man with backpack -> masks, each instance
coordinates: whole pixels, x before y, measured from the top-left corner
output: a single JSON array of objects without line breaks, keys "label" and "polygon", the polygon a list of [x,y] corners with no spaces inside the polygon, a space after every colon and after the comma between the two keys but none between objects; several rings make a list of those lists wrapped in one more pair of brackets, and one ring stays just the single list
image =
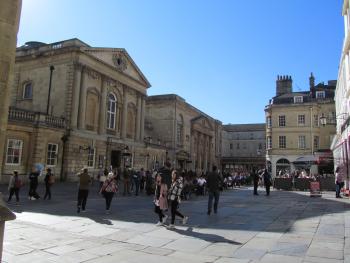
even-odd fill
[{"label": "man with backpack", "polygon": [[45,201],[48,196],[48,200],[51,200],[51,187],[54,183],[55,182],[55,178],[53,174],[52,173],[51,168],[47,168],[47,172],[45,177],[44,180],[46,189],[44,197],[44,199]]}]

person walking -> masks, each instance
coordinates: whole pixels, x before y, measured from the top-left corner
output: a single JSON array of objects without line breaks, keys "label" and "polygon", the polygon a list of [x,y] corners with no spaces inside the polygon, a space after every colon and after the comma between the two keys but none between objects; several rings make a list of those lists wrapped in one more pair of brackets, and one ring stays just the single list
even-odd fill
[{"label": "person walking", "polygon": [[52,173],[51,168],[47,168],[47,172],[44,179],[45,185],[46,190],[45,191],[44,199],[45,201],[47,197],[49,201],[50,199],[51,201],[51,186],[53,185],[54,181],[54,175]]},{"label": "person walking", "polygon": [[172,179],[171,164],[168,160],[165,164],[165,168],[164,166],[160,171],[160,173],[163,179],[163,182],[167,184],[168,189],[170,189],[172,183]]},{"label": "person walking", "polygon": [[266,168],[265,168],[263,173],[263,177],[266,190],[266,196],[269,196],[270,194],[270,188],[272,184],[272,179],[270,174]]},{"label": "person walking", "polygon": [[130,194],[130,172],[128,168],[125,168],[123,174],[123,178],[124,188],[123,195],[125,196],[127,192],[130,196],[131,192]]},{"label": "person walking", "polygon": [[344,185],[344,179],[343,174],[341,170],[338,165],[338,167],[337,167],[335,172],[336,194],[336,198],[343,198],[340,195],[341,190]]},{"label": "person walking", "polygon": [[78,173],[79,181],[78,199],[77,208],[77,213],[80,213],[80,211],[85,212],[88,194],[89,193],[89,189],[91,182],[91,178],[89,174],[88,175],[88,170],[87,168],[83,168],[81,173]]},{"label": "person walking", "polygon": [[103,196],[105,198],[106,204],[106,214],[109,214],[110,212],[110,208],[112,200],[114,195],[118,190],[116,182],[116,178],[113,173],[114,172],[110,172],[107,177],[107,178],[104,182],[100,190],[100,192]]},{"label": "person walking", "polygon": [[11,200],[14,193],[16,197],[16,205],[20,204],[19,203],[19,192],[22,185],[22,183],[20,179],[19,178],[18,173],[17,171],[13,171],[13,173],[9,181],[9,185],[8,188],[9,192],[9,196],[7,201],[8,203],[12,201]]},{"label": "person walking", "polygon": [[[188,220],[188,216],[184,216],[183,214],[178,211],[179,207],[180,200],[181,194],[183,188],[183,184],[182,177],[179,176],[176,170],[175,169],[172,173],[172,183],[170,187],[169,192],[170,197],[169,197],[171,205],[171,223],[168,227],[169,229],[173,229],[175,227],[174,222],[175,224],[175,217],[176,215],[182,218],[182,224],[186,224]],[[161,179],[164,179],[163,175]]]},{"label": "person walking", "polygon": [[143,167],[142,169],[141,167],[140,174],[141,179],[140,184],[140,192],[141,192],[145,189],[146,179],[146,174]]},{"label": "person walking", "polygon": [[253,180],[253,184],[254,190],[253,194],[256,195],[258,195],[258,191],[257,188],[258,190],[259,178],[260,180],[259,174],[256,170],[256,169],[253,168],[251,175],[251,176]]},{"label": "person walking", "polygon": [[33,165],[32,171],[29,175],[30,185],[29,183],[29,188],[28,199],[32,200],[36,200],[40,198],[39,194],[36,192],[38,185],[38,178],[40,174],[40,171],[34,166]]},{"label": "person walking", "polygon": [[132,177],[134,187],[135,189],[135,194],[137,197],[139,192],[140,186],[140,180],[141,180],[140,176],[140,172],[133,170],[133,179]]},{"label": "person walking", "polygon": [[214,213],[216,214],[217,212],[219,199],[220,193],[220,185],[223,181],[220,175],[217,171],[217,167],[214,165],[212,170],[213,171],[209,173],[207,181],[207,188],[209,197],[208,200],[208,207],[207,214],[210,215],[212,210],[213,204],[213,198],[214,200]]},{"label": "person walking", "polygon": [[166,223],[168,216],[163,213],[164,210],[168,209],[167,194],[168,190],[167,186],[163,181],[162,177],[158,174],[156,177],[156,184],[154,200],[155,208],[155,213],[157,213],[159,217],[159,222],[155,225],[160,226]]}]

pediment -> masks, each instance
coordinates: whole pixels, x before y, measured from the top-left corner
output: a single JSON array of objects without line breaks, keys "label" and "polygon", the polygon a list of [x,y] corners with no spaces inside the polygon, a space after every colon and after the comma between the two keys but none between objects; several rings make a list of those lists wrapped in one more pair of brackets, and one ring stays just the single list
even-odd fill
[{"label": "pediment", "polygon": [[111,66],[116,70],[123,73],[136,80],[144,84],[148,89],[151,85],[135,63],[129,55],[125,49],[109,48],[85,48],[83,51],[94,57],[98,60],[107,64]]},{"label": "pediment", "polygon": [[202,129],[213,131],[214,129],[212,124],[209,120],[208,118],[203,115],[199,115],[201,116],[196,117],[191,120],[193,126],[200,127]]}]

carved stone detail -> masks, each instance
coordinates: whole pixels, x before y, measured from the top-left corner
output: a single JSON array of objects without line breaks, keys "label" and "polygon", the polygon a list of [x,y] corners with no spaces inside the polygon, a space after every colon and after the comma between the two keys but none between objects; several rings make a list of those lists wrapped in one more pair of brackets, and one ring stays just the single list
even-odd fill
[{"label": "carved stone detail", "polygon": [[120,53],[115,53],[113,56],[113,62],[116,67],[116,69],[120,71],[124,71],[127,67],[127,60],[124,54]]}]

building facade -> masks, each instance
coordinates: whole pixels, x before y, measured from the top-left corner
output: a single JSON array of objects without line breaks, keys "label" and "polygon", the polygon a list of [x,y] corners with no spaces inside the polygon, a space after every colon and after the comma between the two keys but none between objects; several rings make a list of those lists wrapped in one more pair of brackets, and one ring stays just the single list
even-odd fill
[{"label": "building facade", "polygon": [[266,137],[265,133],[266,131],[265,122],[260,124],[235,124],[223,125],[222,138],[222,169],[228,171],[236,169],[251,171],[253,168],[260,169],[265,167],[265,148],[266,150],[265,141]]},{"label": "building facade", "polygon": [[161,163],[168,158],[172,163],[174,168],[183,169],[196,171],[197,173],[210,171],[213,165],[219,166],[221,155],[221,122],[207,115],[186,102],[183,98],[174,94],[169,95],[164,95],[150,96],[147,98],[146,109],[145,132],[146,138],[149,142],[166,148],[166,155],[160,160],[154,160]]},{"label": "building facade", "polygon": [[[52,168],[55,174],[60,175],[62,179],[73,179],[75,173],[83,167],[89,167],[92,172],[96,172],[109,164],[117,168],[128,166],[139,168],[147,165],[147,150],[144,143],[144,126],[147,89],[151,86],[147,80],[125,49],[113,48],[100,48],[92,47],[77,39],[73,39],[50,44],[38,42],[29,42],[17,49],[14,79],[11,95],[9,119],[5,149],[3,173],[6,178],[14,170],[18,170],[20,174],[27,174],[34,163],[41,163]],[[153,151],[162,152],[162,149],[153,149]]]},{"label": "building facade", "polygon": [[[311,74],[309,81],[310,88],[308,91],[292,92],[292,78],[289,76],[278,76],[276,83],[276,96],[271,99],[269,103],[265,108],[266,122],[266,157],[268,166],[274,176],[299,170],[305,170],[311,174],[324,173],[330,172],[333,168],[330,162],[331,161],[330,147],[332,139],[335,133],[335,126],[336,120],[334,96],[336,81],[328,81],[328,84],[321,83],[315,86],[315,77]],[[327,125],[321,125],[321,120],[327,120]]]},{"label": "building facade", "polygon": [[350,26],[350,10],[349,1],[345,0],[343,3],[343,7],[342,14],[344,18],[344,27],[345,31],[343,45],[338,73],[338,80],[335,93],[336,109],[336,120],[337,124],[336,129],[336,135],[333,140],[331,148],[333,152],[334,164],[337,168],[339,166],[343,168],[343,171],[346,176],[345,183],[346,189],[349,189],[349,160],[350,152],[349,154],[350,146],[350,119],[349,115],[350,109],[350,63],[349,65],[350,57],[350,36],[349,32]]}]

